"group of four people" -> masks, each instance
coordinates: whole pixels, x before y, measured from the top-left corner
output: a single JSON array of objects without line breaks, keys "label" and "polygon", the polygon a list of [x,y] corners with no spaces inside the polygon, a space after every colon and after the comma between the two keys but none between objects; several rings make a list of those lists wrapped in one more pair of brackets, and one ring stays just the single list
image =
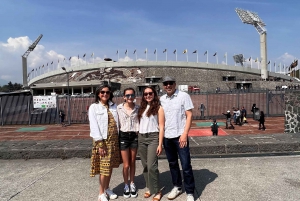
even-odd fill
[{"label": "group of four people", "polygon": [[167,76],[163,80],[163,84],[166,94],[159,98],[155,89],[151,87],[146,87],[143,91],[140,107],[134,103],[135,95],[135,90],[131,88],[124,89],[124,102],[117,106],[112,102],[113,96],[110,86],[106,85],[100,86],[96,91],[96,97],[95,102],[89,108],[90,135],[93,139],[93,145],[91,161],[91,176],[93,177],[98,173],[100,183],[98,201],[105,201],[108,199],[116,199],[117,195],[109,188],[109,184],[113,168],[117,168],[123,162],[123,168],[124,190],[123,196],[126,198],[133,197],[137,197],[137,189],[134,183],[136,154],[139,154],[143,168],[143,174],[146,184],[147,190],[144,195],[144,199],[153,196],[153,200],[159,200],[163,197],[159,183],[158,156],[160,155],[164,146],[174,187],[168,195],[168,199],[172,200],[182,193],[182,179],[178,161],[178,156],[183,170],[184,186],[188,201],[194,200],[193,193],[194,195],[195,183],[191,163],[188,134],[192,121],[192,114],[193,104],[189,95],[176,89],[176,82],[174,78]]}]

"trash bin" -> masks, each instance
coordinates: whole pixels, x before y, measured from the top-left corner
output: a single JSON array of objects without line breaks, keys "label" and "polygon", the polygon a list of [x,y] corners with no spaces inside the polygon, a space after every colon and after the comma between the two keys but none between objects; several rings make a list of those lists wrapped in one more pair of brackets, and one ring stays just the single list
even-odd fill
[{"label": "trash bin", "polygon": [[260,118],[260,112],[259,108],[254,108],[254,120],[259,120]]}]

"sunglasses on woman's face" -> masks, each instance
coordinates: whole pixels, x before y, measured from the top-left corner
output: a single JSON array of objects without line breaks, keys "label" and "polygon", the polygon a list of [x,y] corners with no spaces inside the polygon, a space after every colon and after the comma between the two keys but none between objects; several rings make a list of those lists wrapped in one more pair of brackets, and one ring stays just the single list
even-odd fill
[{"label": "sunglasses on woman's face", "polygon": [[144,93],[144,95],[145,97],[149,95],[150,96],[154,95],[153,94],[153,92],[147,92],[149,93]]},{"label": "sunglasses on woman's face", "polygon": [[111,91],[100,91],[100,94],[108,94],[109,96],[110,92]]},{"label": "sunglasses on woman's face", "polygon": [[125,97],[127,98],[131,98],[129,97],[134,98],[135,98],[135,94],[126,94]]}]

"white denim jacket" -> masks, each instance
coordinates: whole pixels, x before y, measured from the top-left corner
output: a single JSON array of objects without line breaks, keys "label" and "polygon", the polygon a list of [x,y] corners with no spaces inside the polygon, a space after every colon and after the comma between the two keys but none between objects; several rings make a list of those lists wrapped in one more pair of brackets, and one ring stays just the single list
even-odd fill
[{"label": "white denim jacket", "polygon": [[[97,103],[93,103],[89,108],[89,112],[90,132],[90,136],[96,141],[100,140],[107,139],[108,131],[108,117],[107,108],[100,103],[96,104]],[[109,101],[109,109],[111,113],[112,113],[118,127],[118,121],[117,106],[113,102]]]}]

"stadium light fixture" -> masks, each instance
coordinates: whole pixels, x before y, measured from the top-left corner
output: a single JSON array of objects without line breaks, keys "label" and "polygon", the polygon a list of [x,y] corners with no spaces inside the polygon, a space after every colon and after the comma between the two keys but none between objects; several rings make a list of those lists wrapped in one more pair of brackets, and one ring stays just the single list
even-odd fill
[{"label": "stadium light fixture", "polygon": [[260,36],[260,48],[261,60],[261,78],[265,80],[268,78],[267,65],[267,44],[266,39],[267,31],[265,28],[266,25],[258,15],[257,13],[246,10],[240,9],[241,8],[236,8],[235,10],[237,14],[243,23],[253,25],[256,29]]},{"label": "stadium light fixture", "polygon": [[68,125],[71,125],[71,121],[70,108],[70,101],[69,86],[69,73],[66,69],[65,67],[61,67],[62,70],[64,70],[67,76],[67,92],[68,90],[67,98],[68,112]]},{"label": "stadium light fixture", "polygon": [[40,35],[35,41],[35,42],[30,45],[27,50],[22,56],[22,63],[23,79],[23,85],[24,89],[27,89],[28,88],[27,73],[27,57],[29,56],[30,52],[32,52],[35,48],[43,36],[41,33]]}]

